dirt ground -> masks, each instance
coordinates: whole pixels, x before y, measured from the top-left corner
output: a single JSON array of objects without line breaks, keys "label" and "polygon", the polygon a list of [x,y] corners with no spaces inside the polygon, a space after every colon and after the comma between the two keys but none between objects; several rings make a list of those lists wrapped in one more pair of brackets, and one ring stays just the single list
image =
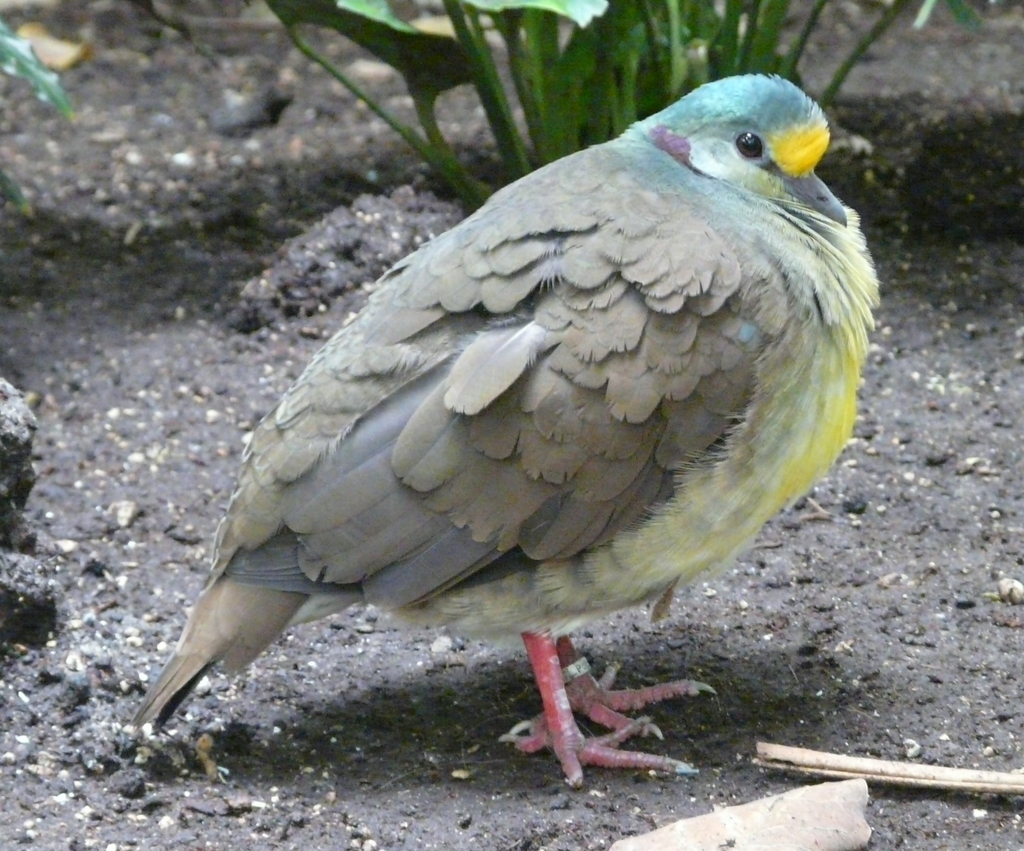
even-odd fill
[{"label": "dirt ground", "polygon": [[[837,119],[875,145],[873,154],[853,153],[850,138],[822,173],[863,214],[885,286],[854,441],[812,496],[833,518],[813,521],[806,503],[776,518],[737,566],[679,593],[671,617],[653,626],[645,611],[626,612],[577,636],[596,668],[621,661],[626,685],[687,676],[712,684],[718,695],[662,704],[652,712],[666,739],[652,747],[700,766],[695,779],[590,769],[582,792],[569,791],[551,755],[521,756],[497,737],[540,707],[522,649],[397,628],[385,615],[359,609],[294,630],[239,678],[216,674],[162,735],[136,747],[122,733],[149,678],[159,669],[204,578],[212,535],[231,489],[244,437],[321,342],[365,297],[360,285],[460,216],[393,136],[274,33],[209,31],[206,55],[137,15],[127,3],[76,1],[7,15],[12,23],[40,17],[62,36],[90,35],[97,55],[63,76],[79,115],[71,125],[32,100],[23,85],[1,78],[0,164],[22,183],[37,212],[29,221],[6,209],[0,219],[0,374],[28,393],[37,414],[36,483],[26,515],[39,540],[29,563],[58,599],[56,622],[8,644],[0,664],[0,837],[5,848],[73,849],[180,848],[472,848],[519,851],[596,849],[670,821],[790,789],[798,780],[751,765],[755,742],[765,740],[845,753],[1005,771],[1024,770],[1024,609],[997,599],[1000,577],[1024,578],[1024,207],[1021,185],[1024,22],[1013,6],[996,7],[981,33],[965,33],[939,20],[928,32],[888,38],[852,78]],[[1019,849],[1024,847],[1023,799],[875,789],[868,810],[873,849]],[[271,85],[294,95],[279,123],[234,136],[218,130],[226,90],[263,92]],[[487,138],[469,95],[450,97],[446,119],[467,156],[481,157]],[[407,108],[399,87],[380,67],[364,62],[351,69]],[[806,78],[813,88],[833,53],[827,43],[811,56]],[[213,780],[195,754],[202,733],[212,734]],[[340,204],[341,209],[286,252],[278,248]],[[831,22],[834,39],[861,22],[848,10]],[[239,292],[277,260],[283,267]]]}]

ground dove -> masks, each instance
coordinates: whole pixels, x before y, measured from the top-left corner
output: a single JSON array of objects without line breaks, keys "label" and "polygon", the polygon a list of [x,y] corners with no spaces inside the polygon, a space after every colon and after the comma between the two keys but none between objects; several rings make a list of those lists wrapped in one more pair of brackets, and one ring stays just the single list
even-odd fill
[{"label": "ground dove", "polygon": [[[325,345],[251,436],[235,492],[217,534],[212,571],[170,660],[148,693],[133,723],[164,722],[213,663],[242,668],[290,625],[321,617],[364,601],[414,623],[444,625],[460,635],[522,634],[541,694],[544,712],[510,734],[521,751],[553,748],[571,785],[581,785],[583,764],[687,772],[685,762],[619,747],[629,736],[657,729],[625,714],[653,701],[697,691],[700,684],[683,681],[631,691],[613,691],[609,676],[596,681],[568,638],[570,631],[617,610],[662,598],[678,584],[727,566],[776,512],[802,495],[829,467],[849,437],[878,284],[856,217],[813,173],[830,140],[821,109],[793,85],[777,77],[747,75],[707,84],[613,140],[557,161],[504,188],[461,224],[426,244],[384,274],[364,310]],[[612,730],[587,739],[575,723],[574,709]]]}]

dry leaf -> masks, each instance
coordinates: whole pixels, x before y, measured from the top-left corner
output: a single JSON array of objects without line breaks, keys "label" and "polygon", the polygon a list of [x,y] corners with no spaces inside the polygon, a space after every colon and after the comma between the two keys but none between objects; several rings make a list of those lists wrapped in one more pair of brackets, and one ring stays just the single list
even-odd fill
[{"label": "dry leaf", "polygon": [[871,831],[864,818],[867,796],[867,784],[862,780],[847,780],[794,789],[786,793],[697,817],[679,821],[643,835],[620,840],[611,847],[611,851],[720,851],[731,847],[745,851],[853,851],[864,847],[870,839]]},{"label": "dry leaf", "polygon": [[43,25],[37,22],[30,22],[21,26],[17,31],[17,35],[29,42],[41,63],[52,70],[63,71],[91,57],[93,53],[92,45],[88,43],[77,43],[53,37]]},{"label": "dry leaf", "polygon": [[411,25],[420,32],[431,35],[443,36],[454,38],[455,32],[450,18],[446,15],[425,15],[410,21]]}]

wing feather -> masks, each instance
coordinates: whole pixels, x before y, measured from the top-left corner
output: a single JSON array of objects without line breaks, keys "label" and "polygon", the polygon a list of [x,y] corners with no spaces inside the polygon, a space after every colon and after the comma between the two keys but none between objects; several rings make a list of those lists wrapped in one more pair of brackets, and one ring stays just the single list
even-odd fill
[{"label": "wing feather", "polygon": [[362,314],[328,343],[253,436],[238,487],[218,537],[218,569],[284,586],[358,588],[366,599],[391,607],[405,606],[483,576],[543,561],[570,559],[638,521],[670,495],[676,478],[699,461],[742,415],[751,395],[756,360],[766,340],[746,299],[740,260],[679,189],[660,189],[624,151],[602,146],[565,159],[496,194],[486,208],[386,272]]}]

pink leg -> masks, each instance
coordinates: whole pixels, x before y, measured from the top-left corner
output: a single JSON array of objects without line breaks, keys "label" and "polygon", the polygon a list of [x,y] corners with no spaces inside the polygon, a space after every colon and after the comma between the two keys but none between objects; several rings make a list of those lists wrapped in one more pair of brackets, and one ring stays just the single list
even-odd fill
[{"label": "pink leg", "polygon": [[558,757],[569,784],[575,787],[582,785],[582,769],[578,754],[584,744],[584,738],[575,722],[567,694],[562,681],[561,665],[551,636],[524,633],[522,637],[533,669],[535,678],[543,703],[543,717],[548,734],[546,738]]},{"label": "pink leg", "polygon": [[[588,673],[574,674],[570,682],[571,695],[563,680],[563,668],[579,665],[580,657],[567,638],[559,639],[557,647],[554,639],[548,634],[523,633],[523,638],[544,706],[543,715],[525,725],[519,725],[504,739],[514,741],[522,751],[533,752],[546,745],[551,747],[559,758],[568,783],[576,788],[583,783],[582,765],[657,770],[683,774],[695,773],[693,768],[678,760],[641,752],[619,750],[618,746],[632,735],[661,732],[645,718],[630,719],[608,705],[607,695],[617,708],[638,708],[650,702],[681,694],[696,693],[702,689],[696,685],[668,684],[663,691],[660,687],[623,692],[607,691],[615,674],[604,677],[600,684]],[[584,712],[593,720],[613,730],[609,735],[587,739],[580,731],[573,716],[574,708]],[[629,695],[621,702],[614,695]],[[525,735],[519,735],[525,729],[530,731]]]}]

